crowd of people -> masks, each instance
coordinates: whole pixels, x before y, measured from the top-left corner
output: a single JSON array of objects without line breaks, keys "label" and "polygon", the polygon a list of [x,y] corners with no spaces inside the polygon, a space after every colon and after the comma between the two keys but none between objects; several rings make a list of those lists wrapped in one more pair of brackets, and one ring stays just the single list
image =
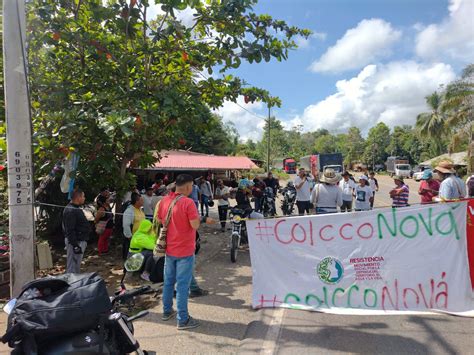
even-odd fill
[{"label": "crowd of people", "polygon": [[[199,322],[190,316],[187,309],[188,298],[206,295],[207,291],[200,288],[194,276],[195,256],[199,250],[199,227],[202,223],[217,224],[209,216],[209,209],[217,199],[220,229],[225,232],[231,198],[235,198],[239,209],[250,210],[249,218],[264,218],[260,212],[262,192],[269,187],[276,195],[279,190],[279,182],[270,172],[265,179],[258,177],[254,179],[242,178],[236,187],[226,186],[223,180],[217,180],[215,190],[208,179],[201,177],[197,179],[185,174],[178,175],[173,183],[166,185],[159,179],[142,194],[134,187],[125,195],[123,213],[120,226],[123,236],[123,260],[127,259],[138,253],[144,256],[141,278],[150,281],[154,272],[160,274],[164,282],[163,297],[163,322],[177,317],[178,329],[190,329],[198,326]],[[317,179],[302,168],[293,182],[296,192],[296,203],[299,215],[359,211],[367,211],[373,208],[375,197],[379,190],[379,184],[373,172],[356,178],[347,171],[340,174],[328,167]],[[465,182],[459,177],[450,162],[442,160],[434,170],[424,170],[418,192],[423,204],[474,197],[474,174]],[[79,274],[81,262],[91,233],[91,227],[81,208],[85,201],[85,193],[77,188],[72,195],[72,199],[63,214],[63,229],[66,240],[67,260],[67,272]],[[109,252],[109,242],[117,220],[114,216],[112,204],[113,196],[104,188],[96,199],[97,208],[94,221],[95,232],[98,236],[98,251],[101,255]],[[394,186],[389,193],[394,209],[409,206],[410,191],[402,176],[393,176]],[[154,252],[159,234],[156,230],[160,226],[166,230],[166,258],[156,259]],[[177,312],[173,308],[173,295],[176,289]]]},{"label": "crowd of people", "polygon": [[[355,177],[346,171],[340,175],[332,169],[326,169],[319,178],[319,182],[302,167],[294,181],[297,193],[296,202],[299,215],[310,214],[320,214],[356,211],[367,211],[373,208],[376,193],[380,190],[374,171],[367,175],[360,175],[356,181]],[[418,191],[421,204],[434,203],[442,201],[456,200],[467,197],[474,197],[474,175],[470,176],[465,183],[457,174],[452,163],[448,161],[441,161],[434,170],[428,169],[424,171]],[[410,189],[402,176],[393,176],[394,186],[389,192],[393,208],[399,208],[409,206]]]}]

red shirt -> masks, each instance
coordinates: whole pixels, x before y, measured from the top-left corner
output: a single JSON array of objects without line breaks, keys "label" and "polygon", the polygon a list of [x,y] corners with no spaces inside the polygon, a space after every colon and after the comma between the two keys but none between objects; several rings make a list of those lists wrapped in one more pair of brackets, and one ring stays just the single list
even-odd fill
[{"label": "red shirt", "polygon": [[[174,206],[167,232],[167,243],[166,254],[175,257],[186,257],[194,255],[195,251],[196,231],[191,226],[190,221],[193,220],[199,219],[199,215],[193,200],[187,197],[183,197]],[[157,215],[158,219],[164,223],[169,206],[178,194],[171,192],[161,200]]]},{"label": "red shirt", "polygon": [[[418,190],[422,191],[423,189],[428,189],[432,190],[439,191],[440,187],[440,183],[436,180],[433,179],[430,181],[423,180],[420,185],[420,189]],[[423,191],[424,192],[420,193],[421,197],[421,203],[431,203],[433,198],[433,197],[438,196],[431,191]]]}]

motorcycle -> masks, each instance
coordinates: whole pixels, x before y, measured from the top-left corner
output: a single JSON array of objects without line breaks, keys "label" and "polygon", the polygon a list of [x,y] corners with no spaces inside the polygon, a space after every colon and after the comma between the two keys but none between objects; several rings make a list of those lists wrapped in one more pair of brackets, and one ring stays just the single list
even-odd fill
[{"label": "motorcycle", "polygon": [[244,219],[250,216],[252,209],[247,209],[245,210],[235,207],[230,209],[230,217],[232,221],[231,247],[230,254],[231,262],[235,263],[237,259],[237,254],[242,240],[248,243],[246,224]]},{"label": "motorcycle", "polygon": [[282,211],[285,216],[289,216],[293,214],[294,207],[296,200],[296,189],[293,183],[293,182],[290,181],[285,188],[281,189],[280,192],[283,196],[282,206],[281,207]]},{"label": "motorcycle", "polygon": [[[134,335],[134,331],[133,322],[147,315],[149,311],[142,311],[135,315],[130,317],[118,311],[119,307],[128,304],[138,296],[149,292],[149,286],[143,286],[138,288],[129,290],[124,290],[114,297],[110,297],[112,307],[110,311],[101,315],[99,319],[99,323],[95,328],[71,333],[66,333],[60,336],[48,337],[43,342],[27,334],[20,337],[21,340],[9,340],[8,344],[13,349],[12,354],[40,354],[44,355],[67,354],[127,354],[133,352],[141,355],[148,353],[141,349],[139,344]],[[13,311],[14,306],[16,299],[12,299],[3,310],[8,314]]]},{"label": "motorcycle", "polygon": [[270,187],[266,187],[264,191],[264,194],[262,200],[262,210],[264,217],[272,217],[276,215],[276,211],[275,200],[274,190]]}]

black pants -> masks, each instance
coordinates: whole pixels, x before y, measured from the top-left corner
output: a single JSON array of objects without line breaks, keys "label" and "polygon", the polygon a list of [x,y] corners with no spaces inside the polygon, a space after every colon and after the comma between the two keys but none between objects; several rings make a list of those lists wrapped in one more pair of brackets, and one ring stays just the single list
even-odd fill
[{"label": "black pants", "polygon": [[130,240],[132,239],[127,238],[124,236],[123,235],[122,250],[122,256],[123,260],[126,260],[128,256],[130,245]]},{"label": "black pants", "polygon": [[228,205],[224,205],[226,206],[218,206],[218,209],[219,219],[221,223],[221,227],[224,228],[225,228],[228,214],[228,209],[229,209]]},{"label": "black pants", "polygon": [[310,214],[310,201],[296,201],[297,206],[299,215],[304,215],[305,213]]},{"label": "black pants", "polygon": [[341,212],[351,212],[352,210],[352,201],[347,201],[343,200],[343,202],[340,208]]}]

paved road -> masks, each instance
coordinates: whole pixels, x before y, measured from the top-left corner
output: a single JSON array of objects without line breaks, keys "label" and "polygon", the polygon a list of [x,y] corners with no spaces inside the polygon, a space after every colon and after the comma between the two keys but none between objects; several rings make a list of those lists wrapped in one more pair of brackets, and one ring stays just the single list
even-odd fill
[{"label": "paved road", "polygon": [[[136,335],[143,347],[161,354],[209,354],[262,352],[266,353],[297,354],[301,353],[322,354],[352,353],[357,354],[433,354],[474,354],[474,338],[470,335],[474,326],[474,320],[459,317],[434,315],[418,316],[341,316],[302,311],[280,309],[255,311],[251,309],[251,271],[249,255],[247,251],[239,253],[237,264],[231,264],[228,249],[229,232],[220,233],[217,226],[206,227],[202,251],[197,270],[198,280],[202,286],[210,291],[210,296],[190,300],[190,313],[201,321],[202,327],[186,332],[178,332],[174,322],[161,322],[161,303],[157,301],[151,305],[149,316],[136,323]],[[392,180],[383,176],[379,178],[381,188],[376,199],[376,206],[389,205],[388,192],[393,185]],[[411,192],[411,203],[418,203],[417,189],[418,183],[408,180]],[[0,316],[0,333],[5,327],[6,316]],[[7,353],[7,348],[0,343],[0,353]],[[213,207],[212,215],[218,215]]]}]

